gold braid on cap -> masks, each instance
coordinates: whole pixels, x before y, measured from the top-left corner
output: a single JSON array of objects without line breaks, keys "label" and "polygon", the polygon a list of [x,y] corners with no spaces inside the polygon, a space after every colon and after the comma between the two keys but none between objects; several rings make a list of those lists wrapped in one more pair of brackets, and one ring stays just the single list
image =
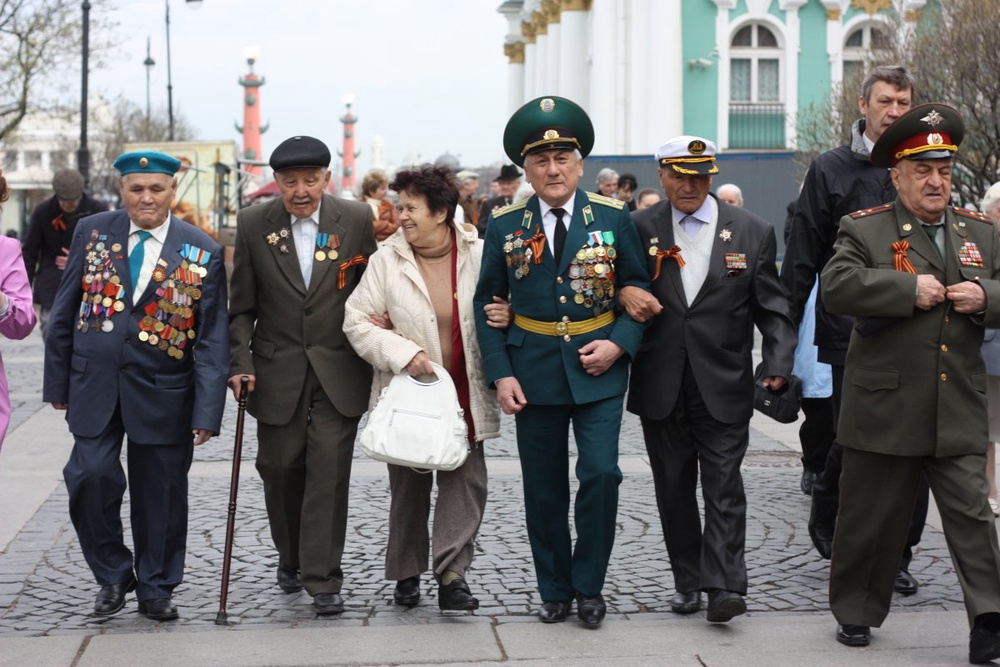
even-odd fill
[{"label": "gold braid on cap", "polygon": [[954,153],[958,151],[958,146],[953,144],[931,144],[908,149],[905,149],[894,154],[894,158],[898,161],[903,159],[911,155],[915,155],[925,152],[939,150],[948,150]]},{"label": "gold braid on cap", "polygon": [[556,137],[546,138],[525,145],[520,154],[523,157],[531,150],[536,147],[543,145],[557,143],[571,143],[576,146],[577,149],[580,150],[580,143],[575,137],[563,136],[557,136]]},{"label": "gold braid on cap", "polygon": [[[663,158],[659,161],[662,166],[669,166],[677,173],[688,175],[703,175],[699,171],[685,168],[680,166],[681,164],[714,163],[716,158],[712,156],[698,158],[694,157]],[[707,175],[715,174],[719,172],[717,165],[713,164]]]}]

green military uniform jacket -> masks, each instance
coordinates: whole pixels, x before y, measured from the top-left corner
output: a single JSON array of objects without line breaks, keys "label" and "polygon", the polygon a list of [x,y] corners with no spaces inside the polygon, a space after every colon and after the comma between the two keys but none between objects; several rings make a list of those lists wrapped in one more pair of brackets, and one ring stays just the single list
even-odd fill
[{"label": "green military uniform jacket", "polygon": [[[629,362],[637,350],[646,325],[636,321],[623,312],[605,326],[591,332],[565,338],[529,332],[514,323],[506,330],[488,327],[483,309],[496,295],[509,300],[514,313],[543,322],[579,322],[616,310],[616,291],[626,285],[649,289],[649,278],[637,231],[623,202],[577,189],[561,263],[557,267],[544,235],[538,196],[495,211],[487,227],[480,278],[474,300],[478,335],[488,381],[492,387],[499,378],[516,376],[529,404],[567,405],[587,403],[625,394]],[[577,351],[592,340],[609,339],[626,351],[607,372],[597,377],[586,374]]]},{"label": "green military uniform jacket", "polygon": [[[949,207],[944,215],[945,250],[943,259],[921,224],[898,200],[891,204],[843,217],[834,255],[821,274],[822,298],[828,311],[856,317],[847,355],[838,439],[846,447],[888,455],[941,457],[984,453],[987,445],[986,371],[980,352],[985,327],[1000,327],[1000,238],[994,225],[980,214]],[[986,311],[975,315],[955,314],[948,299],[927,312],[916,307],[917,274],[933,274],[945,287],[967,280],[978,281],[986,292]],[[907,271],[907,260],[916,274]]]}]

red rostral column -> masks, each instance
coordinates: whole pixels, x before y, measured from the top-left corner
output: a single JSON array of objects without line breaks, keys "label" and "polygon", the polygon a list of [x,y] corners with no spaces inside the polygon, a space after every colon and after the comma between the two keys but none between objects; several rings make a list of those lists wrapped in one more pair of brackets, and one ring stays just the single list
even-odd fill
[{"label": "red rostral column", "polygon": [[[261,161],[261,135],[267,130],[267,126],[261,126],[260,119],[259,88],[265,84],[264,78],[254,73],[253,66],[255,62],[259,57],[259,49],[255,47],[248,47],[243,50],[243,54],[249,67],[249,72],[246,76],[239,79],[239,83],[244,89],[244,121],[242,126],[236,125],[237,131],[241,132],[243,137],[243,160],[250,161]],[[257,176],[262,175],[262,166],[246,164],[241,168]]]},{"label": "red rostral column", "polygon": [[337,153],[342,159],[342,169],[340,182],[341,188],[341,193],[349,191],[354,192],[356,181],[355,159],[361,153],[355,151],[354,126],[358,119],[351,112],[351,106],[354,102],[354,94],[344,94],[342,101],[346,107],[345,115],[339,119],[343,126],[343,149]]}]

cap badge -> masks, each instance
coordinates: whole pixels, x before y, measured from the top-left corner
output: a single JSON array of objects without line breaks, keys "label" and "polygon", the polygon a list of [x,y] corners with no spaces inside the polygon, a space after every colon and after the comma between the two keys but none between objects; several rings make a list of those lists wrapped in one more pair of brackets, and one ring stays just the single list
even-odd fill
[{"label": "cap badge", "polygon": [[139,161],[139,167],[144,168],[148,166],[148,160],[146,157],[142,157]]},{"label": "cap badge", "polygon": [[546,140],[551,140],[560,138],[559,132],[554,129],[547,129],[542,137]]},{"label": "cap badge", "polygon": [[693,140],[688,145],[688,150],[690,154],[695,155],[700,155],[705,152],[706,148],[705,143],[699,140]]},{"label": "cap badge", "polygon": [[930,111],[925,117],[921,118],[922,121],[928,123],[932,128],[944,121],[944,117],[935,109]]},{"label": "cap badge", "polygon": [[927,145],[939,145],[943,144],[943,138],[941,134],[937,133],[929,133],[927,136]]},{"label": "cap badge", "polygon": [[553,111],[555,107],[555,103],[553,99],[549,98],[543,98],[540,102],[540,106],[541,110],[545,113],[549,113]]}]

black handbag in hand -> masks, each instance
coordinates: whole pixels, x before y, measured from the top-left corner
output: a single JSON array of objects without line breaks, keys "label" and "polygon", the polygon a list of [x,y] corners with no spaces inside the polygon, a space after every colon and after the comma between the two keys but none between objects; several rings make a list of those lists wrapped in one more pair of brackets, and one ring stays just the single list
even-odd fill
[{"label": "black handbag in hand", "polygon": [[802,388],[799,379],[793,375],[788,378],[780,390],[773,391],[763,386],[763,363],[756,367],[754,378],[754,408],[769,417],[781,423],[792,423],[797,420],[802,400]]}]

